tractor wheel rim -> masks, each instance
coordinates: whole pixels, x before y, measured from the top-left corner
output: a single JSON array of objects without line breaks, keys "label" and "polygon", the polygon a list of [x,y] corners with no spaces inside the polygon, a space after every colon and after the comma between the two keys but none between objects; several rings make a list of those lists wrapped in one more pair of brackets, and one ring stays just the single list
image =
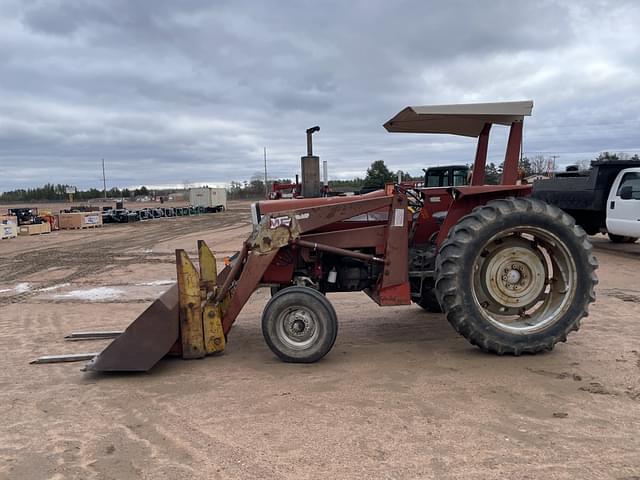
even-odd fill
[{"label": "tractor wheel rim", "polygon": [[506,239],[487,256],[482,269],[485,290],[491,306],[497,307],[496,313],[502,313],[504,307],[515,309],[527,308],[533,305],[541,296],[545,287],[548,270],[543,256],[528,246],[529,242],[521,237],[517,236]]},{"label": "tractor wheel rim", "polygon": [[306,349],[316,341],[320,333],[317,320],[313,312],[304,307],[293,307],[283,312],[279,317],[276,326],[276,334],[281,342],[291,348],[299,350]]},{"label": "tractor wheel rim", "polygon": [[484,245],[474,263],[473,278],[472,282],[474,298],[483,317],[500,330],[510,333],[523,335],[535,333],[545,329],[557,322],[568,309],[573,301],[577,284],[577,276],[575,264],[567,246],[553,233],[543,228],[535,226],[520,226],[500,233],[494,236]]}]

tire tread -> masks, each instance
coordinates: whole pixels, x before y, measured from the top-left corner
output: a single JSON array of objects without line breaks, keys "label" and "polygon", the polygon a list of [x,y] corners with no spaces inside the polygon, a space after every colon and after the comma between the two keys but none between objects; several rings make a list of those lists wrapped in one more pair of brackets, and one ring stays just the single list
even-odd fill
[{"label": "tire tread", "polygon": [[[579,329],[581,318],[588,316],[588,305],[595,300],[595,287],[598,282],[595,272],[599,265],[593,253],[593,249],[584,230],[566,213],[554,206],[532,198],[509,198],[491,201],[483,206],[476,207],[452,228],[442,245],[436,260],[436,293],[450,323],[458,333],[465,337],[469,342],[484,351],[495,353],[499,355],[510,354],[518,356],[524,353],[535,353],[552,350],[557,342],[565,342],[568,334]],[[575,238],[582,249],[581,254],[586,256],[587,271],[577,273],[589,282],[587,299],[581,305],[579,314],[560,331],[556,334],[535,342],[508,342],[491,333],[482,321],[477,321],[473,312],[466,311],[463,305],[463,295],[458,281],[463,267],[462,259],[466,250],[472,247],[473,240],[479,237],[483,230],[506,216],[523,214],[528,212],[547,217],[549,222],[564,225]]]}]

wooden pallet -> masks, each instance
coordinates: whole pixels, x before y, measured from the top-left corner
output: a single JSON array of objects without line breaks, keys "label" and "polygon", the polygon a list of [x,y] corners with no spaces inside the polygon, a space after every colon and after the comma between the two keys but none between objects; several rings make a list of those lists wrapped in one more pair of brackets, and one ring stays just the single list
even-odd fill
[{"label": "wooden pallet", "polygon": [[102,224],[97,224],[93,225],[75,226],[69,226],[64,228],[64,230],[82,230],[86,229],[99,228],[103,226]]}]

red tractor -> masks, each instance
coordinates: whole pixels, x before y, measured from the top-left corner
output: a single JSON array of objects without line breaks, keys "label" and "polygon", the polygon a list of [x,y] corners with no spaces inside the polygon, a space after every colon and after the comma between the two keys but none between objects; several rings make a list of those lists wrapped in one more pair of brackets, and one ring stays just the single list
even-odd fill
[{"label": "red tractor", "polygon": [[[413,301],[428,311],[443,312],[456,331],[486,352],[517,355],[551,350],[579,326],[594,299],[597,263],[586,233],[561,209],[530,197],[531,185],[516,185],[524,116],[531,115],[532,101],[485,104],[407,107],[384,125],[389,132],[454,134],[478,138],[471,185],[410,189],[395,184],[363,196],[263,201],[252,205],[254,232],[219,275],[215,268],[215,260],[203,241],[199,244],[200,274],[183,251],[177,251],[178,284],[162,296],[124,332],[86,366],[90,371],[147,370],[168,352],[192,358],[223,350],[236,317],[256,288],[271,285],[273,294],[262,313],[262,330],[267,344],[276,355],[287,362],[316,362],[332,349],[338,330],[338,320],[327,293],[364,291],[379,306],[410,305]],[[489,135],[492,123],[510,126],[501,185],[483,185]]]},{"label": "red tractor", "polygon": [[301,197],[302,186],[296,179],[296,183],[283,183],[273,182],[271,188],[271,192],[269,192],[269,200],[289,199]]}]

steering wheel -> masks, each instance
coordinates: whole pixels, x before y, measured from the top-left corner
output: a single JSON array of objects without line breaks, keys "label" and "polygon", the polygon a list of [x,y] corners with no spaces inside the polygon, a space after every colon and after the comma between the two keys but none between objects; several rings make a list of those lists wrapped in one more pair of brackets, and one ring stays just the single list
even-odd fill
[{"label": "steering wheel", "polygon": [[396,190],[402,193],[407,196],[408,204],[411,207],[415,209],[420,209],[424,206],[424,202],[421,196],[414,191],[415,190],[408,189],[404,187],[399,184],[394,184]]}]

